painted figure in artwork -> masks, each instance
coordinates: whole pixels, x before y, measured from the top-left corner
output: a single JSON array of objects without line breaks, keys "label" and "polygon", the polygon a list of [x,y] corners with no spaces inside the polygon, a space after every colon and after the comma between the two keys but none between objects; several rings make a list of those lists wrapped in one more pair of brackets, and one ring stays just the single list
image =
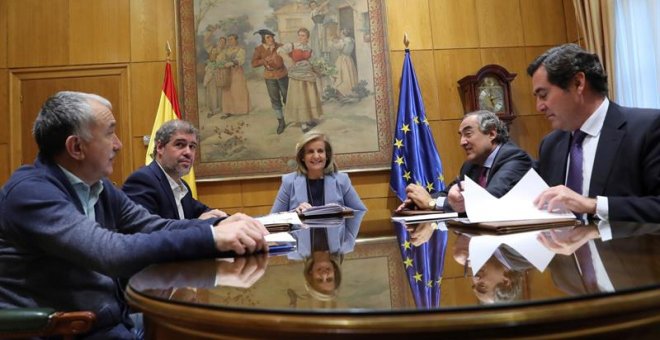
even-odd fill
[{"label": "painted figure in artwork", "polygon": [[261,34],[261,44],[255,48],[251,64],[253,68],[264,67],[263,75],[272,108],[278,121],[278,125],[276,130],[277,134],[281,134],[285,129],[286,125],[283,110],[284,104],[286,103],[289,80],[287,71],[282,58],[277,52],[277,49],[283,45],[276,42],[274,33],[267,29],[261,29],[253,34]]}]

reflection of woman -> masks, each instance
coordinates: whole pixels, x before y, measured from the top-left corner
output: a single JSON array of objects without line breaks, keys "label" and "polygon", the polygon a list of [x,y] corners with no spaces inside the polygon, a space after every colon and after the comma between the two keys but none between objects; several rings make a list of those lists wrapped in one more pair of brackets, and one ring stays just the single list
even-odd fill
[{"label": "reflection of woman", "polygon": [[288,69],[289,81],[285,111],[286,120],[292,122],[297,122],[301,123],[301,128],[303,132],[307,132],[317,124],[319,119],[323,113],[316,81],[317,76],[310,61],[312,56],[313,51],[309,44],[310,31],[305,28],[298,29],[298,42],[285,44],[277,50],[282,57]]},{"label": "reflection of woman", "polygon": [[238,37],[235,33],[227,36],[227,47],[224,54],[225,62],[223,66],[230,69],[229,86],[222,89],[222,110],[224,114],[224,118],[231,116],[233,114],[245,114],[249,112],[249,96],[246,79],[244,73],[243,65],[246,60],[246,52],[244,48],[238,45]]},{"label": "reflection of woman", "polygon": [[296,153],[297,171],[283,176],[281,186],[272,208],[271,213],[295,210],[301,212],[313,206],[321,206],[327,204],[334,203],[358,210],[367,210],[353,187],[347,174],[338,172],[334,161],[332,147],[327,136],[322,133],[313,131],[304,134],[296,146]]},{"label": "reflection of woman", "polygon": [[353,58],[353,54],[355,47],[355,43],[350,33],[350,29],[344,28],[341,31],[341,37],[334,45],[335,48],[339,50],[339,55],[336,60],[335,65],[338,73],[334,76],[334,86],[342,95],[347,96],[352,92],[353,88],[357,86],[358,82],[358,78],[356,66]]}]

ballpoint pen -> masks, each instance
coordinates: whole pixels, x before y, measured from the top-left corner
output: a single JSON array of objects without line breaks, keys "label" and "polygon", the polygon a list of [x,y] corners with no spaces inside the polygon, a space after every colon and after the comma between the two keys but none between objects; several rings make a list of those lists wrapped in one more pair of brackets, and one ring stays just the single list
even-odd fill
[{"label": "ballpoint pen", "polygon": [[456,184],[457,184],[460,191],[463,191],[463,189],[460,178],[460,174],[458,177],[457,175],[455,182],[456,180]]}]

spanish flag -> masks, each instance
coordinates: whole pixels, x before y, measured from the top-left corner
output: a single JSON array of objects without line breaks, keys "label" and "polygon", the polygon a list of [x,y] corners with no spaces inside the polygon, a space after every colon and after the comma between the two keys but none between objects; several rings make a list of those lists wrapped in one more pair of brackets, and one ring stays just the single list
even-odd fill
[{"label": "spanish flag", "polygon": [[[154,122],[144,164],[148,165],[153,161],[152,154],[155,147],[154,143],[156,133],[163,123],[173,119],[181,119],[181,113],[175,87],[172,76],[171,67],[170,63],[167,61],[165,71],[165,77],[163,87],[157,112]],[[189,174],[183,177],[183,178],[190,187],[193,198],[197,199],[197,194],[194,170],[192,167]]]}]

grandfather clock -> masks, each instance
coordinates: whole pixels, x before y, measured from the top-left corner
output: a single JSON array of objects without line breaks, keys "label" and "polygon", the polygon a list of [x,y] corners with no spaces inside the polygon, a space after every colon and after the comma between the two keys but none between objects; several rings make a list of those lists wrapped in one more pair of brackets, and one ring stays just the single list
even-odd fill
[{"label": "grandfather clock", "polygon": [[463,106],[466,113],[478,110],[488,110],[495,113],[502,120],[508,125],[516,118],[514,111],[513,113],[510,82],[516,77],[516,73],[509,73],[504,67],[494,64],[483,66],[475,75],[468,75],[458,81]]}]

